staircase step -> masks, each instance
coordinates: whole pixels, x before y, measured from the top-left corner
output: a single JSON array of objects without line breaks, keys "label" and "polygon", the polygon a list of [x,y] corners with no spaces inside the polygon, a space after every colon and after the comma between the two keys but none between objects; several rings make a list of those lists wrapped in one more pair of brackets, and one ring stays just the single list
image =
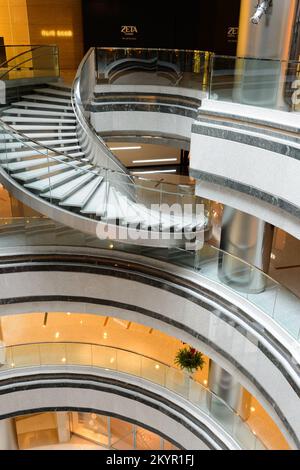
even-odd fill
[{"label": "staircase step", "polygon": [[[44,178],[48,179],[48,177],[54,177],[56,172],[70,169],[70,165],[69,165],[65,163],[55,165],[51,166],[45,166],[42,168],[21,172],[14,175],[12,176],[16,179],[21,180],[25,182],[30,183],[34,181],[39,178]],[[74,162],[72,166],[76,166],[82,164],[79,162]]]},{"label": "staircase step", "polygon": [[[56,163],[57,162],[53,159],[49,159],[46,157],[42,157],[44,158],[36,158],[29,160],[22,161],[9,163],[4,163],[0,164],[5,168],[10,170],[8,171],[14,172],[25,169],[33,168],[37,166],[44,165],[51,166],[51,165]],[[67,157],[61,157],[58,159],[63,160],[67,160]]]},{"label": "staircase step", "polygon": [[100,185],[96,190],[93,195],[88,202],[83,208],[80,213],[87,214],[92,214],[102,216],[100,215],[105,215],[106,207],[107,197],[109,193],[110,185],[108,182],[103,181]]},{"label": "staircase step", "polygon": [[65,126],[55,125],[43,125],[42,129],[32,125],[17,125],[11,124],[13,125],[9,126],[18,131],[25,133],[25,131],[42,131],[40,130],[47,131],[45,130],[51,131],[55,130],[60,131],[64,136],[64,132],[68,131],[69,132],[75,132],[76,130],[76,126],[70,125]]},{"label": "staircase step", "polygon": [[16,102],[11,104],[15,107],[26,108],[32,108],[45,110],[49,109],[50,110],[57,110],[62,112],[66,112],[66,114],[71,113],[73,113],[73,109],[70,105],[66,106],[55,104],[46,103],[41,103],[29,101],[19,101],[21,102]]},{"label": "staircase step", "polygon": [[53,104],[65,104],[70,106],[71,108],[71,97],[68,99],[59,98],[55,97],[38,94],[32,94],[28,95],[25,95],[21,98],[27,101],[42,102],[47,102]]},{"label": "staircase step", "polygon": [[61,206],[76,207],[80,208],[87,204],[87,203],[100,184],[103,180],[103,176],[95,176],[91,181],[82,188],[72,195],[65,199],[60,203]]},{"label": "staircase step", "polygon": [[[40,110],[36,110],[16,108],[9,108],[3,112],[3,115],[18,115],[23,117],[28,115],[37,116],[47,116],[52,117],[57,116],[61,117],[62,115],[61,111],[60,110],[56,111]],[[69,117],[69,114],[65,113],[67,118]]]},{"label": "staircase step", "polygon": [[[65,180],[66,182],[51,190],[41,195],[48,198],[51,197],[57,200],[61,200],[70,196],[81,189],[83,185],[84,185],[94,178],[93,173],[87,171],[93,168],[90,164],[85,166],[80,168],[81,169],[72,170],[68,176],[72,176],[69,181]],[[52,186],[52,177],[50,180]]]},{"label": "staircase step", "polygon": [[70,97],[71,93],[70,94],[70,90],[62,90],[64,89],[59,90],[52,88],[39,88],[34,90],[37,94],[43,94],[53,96],[66,97]]},{"label": "staircase step", "polygon": [[60,173],[51,175],[42,174],[37,177],[43,178],[36,181],[32,181],[24,185],[24,186],[40,193],[42,193],[49,190],[50,183],[53,189],[62,184],[68,181],[76,175],[76,169],[66,165],[65,165],[60,168],[55,169],[55,171],[60,171]]},{"label": "staircase step", "polygon": [[9,116],[3,116],[2,119],[4,122],[13,123],[36,123],[36,125],[51,124],[51,123],[56,124],[60,123],[61,125],[66,124],[74,124],[76,123],[76,119],[68,119],[70,118],[65,119],[43,118],[39,118],[35,117],[33,118],[29,117]]}]

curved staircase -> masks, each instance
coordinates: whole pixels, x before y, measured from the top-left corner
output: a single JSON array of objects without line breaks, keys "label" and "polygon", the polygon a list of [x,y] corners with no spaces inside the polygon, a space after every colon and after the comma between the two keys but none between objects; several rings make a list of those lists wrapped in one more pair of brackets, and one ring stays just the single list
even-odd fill
[{"label": "curved staircase", "polygon": [[[30,206],[30,195],[35,197],[35,207],[43,214],[89,233],[97,233],[96,223],[113,224],[139,233],[156,232],[156,245],[182,244],[180,233],[189,233],[189,241],[192,233],[204,232],[205,218],[200,216],[168,214],[158,210],[154,210],[139,202],[135,196],[136,188],[128,174],[121,175],[126,182],[120,185],[117,172],[102,167],[97,163],[90,160],[80,146],[77,130],[77,120],[71,104],[71,89],[62,84],[56,83],[35,89],[32,93],[26,95],[3,111],[0,120],[0,150],[1,180],[6,186],[9,179],[8,189],[13,193],[17,187],[17,198],[24,190],[29,197],[24,201]],[[153,189],[145,191],[149,201],[153,200],[157,204],[159,191]],[[83,218],[89,223],[78,224],[78,219],[75,224],[71,216]],[[62,213],[56,218],[57,211],[68,211],[68,217],[64,218]],[[172,242],[166,240],[169,232]],[[176,193],[174,197],[176,203]]]}]

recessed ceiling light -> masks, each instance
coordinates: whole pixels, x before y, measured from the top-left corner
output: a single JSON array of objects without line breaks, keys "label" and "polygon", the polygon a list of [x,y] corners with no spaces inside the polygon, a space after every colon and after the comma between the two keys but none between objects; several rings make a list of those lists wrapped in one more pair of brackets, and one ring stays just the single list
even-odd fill
[{"label": "recessed ceiling light", "polygon": [[177,170],[175,169],[173,170],[169,170],[153,171],[140,171],[132,172],[132,175],[147,174],[153,174],[170,173],[176,173]]},{"label": "recessed ceiling light", "polygon": [[155,159],[139,160],[133,160],[132,163],[149,163],[166,162],[172,162],[177,161],[177,158],[163,158],[159,159]]},{"label": "recessed ceiling light", "polygon": [[70,316],[71,314],[71,312],[67,312],[67,315]]},{"label": "recessed ceiling light", "polygon": [[143,148],[140,146],[126,146],[122,147],[122,146],[120,147],[110,147],[110,150],[114,151],[119,150],[139,150]]}]

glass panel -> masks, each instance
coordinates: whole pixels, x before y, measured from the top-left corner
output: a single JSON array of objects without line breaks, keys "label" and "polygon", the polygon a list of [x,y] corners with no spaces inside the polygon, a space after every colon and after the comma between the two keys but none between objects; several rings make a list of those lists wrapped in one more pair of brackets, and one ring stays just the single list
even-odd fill
[{"label": "glass panel", "polygon": [[136,449],[139,450],[160,450],[162,442],[161,437],[141,427],[137,426],[136,431]]},{"label": "glass panel", "polygon": [[170,368],[166,370],[166,388],[175,392],[187,398],[189,394],[189,385],[190,377],[188,373],[184,372],[171,368]]},{"label": "glass panel", "polygon": [[220,423],[223,428],[232,435],[234,422],[234,413],[232,409],[221,400],[217,397],[211,393],[209,394],[210,408],[210,415],[219,423]]},{"label": "glass panel", "polygon": [[295,83],[299,78],[300,62],[296,61],[283,61],[268,59],[246,58],[219,56],[213,56],[211,64],[210,98],[214,100],[218,100],[231,102],[274,109],[279,109],[287,111],[295,111],[299,110],[298,106],[293,97],[296,87]]},{"label": "glass panel", "polygon": [[21,367],[25,367],[36,366],[40,365],[39,345],[33,344],[29,344],[27,345],[13,346],[11,349],[12,353],[11,358],[11,365],[16,368]]},{"label": "glass panel", "polygon": [[101,346],[92,345],[92,362],[93,366],[109,369],[116,369],[117,367],[117,353],[115,349],[107,347]]},{"label": "glass panel", "polygon": [[40,359],[42,365],[63,365],[67,363],[66,349],[66,345],[62,343],[46,343],[44,344],[40,344]]},{"label": "glass panel", "polygon": [[119,350],[117,352],[117,369],[118,371],[138,376],[141,376],[141,356],[138,355],[130,352]]},{"label": "glass panel", "polygon": [[190,379],[189,384],[189,400],[196,405],[202,410],[206,413],[208,413],[210,408],[210,402],[209,391],[195,381]]},{"label": "glass panel", "polygon": [[116,418],[111,418],[110,421],[111,443],[111,448],[118,450],[130,450],[134,448],[134,425]]},{"label": "glass panel", "polygon": [[165,381],[166,371],[168,367],[154,360],[144,357],[142,357],[141,360],[142,367],[141,368],[141,376],[145,379],[149,380],[163,386],[165,385]]},{"label": "glass panel", "polygon": [[69,343],[71,344],[66,344],[66,354],[67,362],[68,364],[72,364],[88,366],[92,365],[92,346],[88,344],[75,344]]}]

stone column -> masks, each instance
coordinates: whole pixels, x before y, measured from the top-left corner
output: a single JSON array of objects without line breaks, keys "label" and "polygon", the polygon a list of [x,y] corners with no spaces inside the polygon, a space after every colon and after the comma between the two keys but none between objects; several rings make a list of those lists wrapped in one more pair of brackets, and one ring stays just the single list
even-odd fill
[{"label": "stone column", "polygon": [[210,360],[208,384],[209,388],[215,395],[223,400],[229,407],[221,406],[221,402],[217,400],[213,404],[213,398],[211,401],[211,408],[212,414],[222,415],[226,419],[230,419],[231,414],[230,409],[235,411],[243,420],[247,420],[250,414],[251,400],[251,395],[236,381],[234,377],[212,360]]},{"label": "stone column", "polygon": [[[285,61],[289,60],[292,44],[293,32],[298,4],[298,0],[272,0],[271,6],[263,16],[258,24],[253,24],[250,20],[254,13],[257,5],[257,0],[241,0],[241,7],[237,53],[238,58],[236,62],[236,79],[233,94],[234,101],[245,104],[290,110],[292,106],[291,98],[293,93],[285,93],[286,87],[291,85],[285,74],[294,72],[288,70],[288,65]],[[243,60],[244,57],[267,59],[279,59],[279,61],[259,60]]]},{"label": "stone column", "polygon": [[15,421],[12,417],[8,419],[0,420],[0,450],[17,450],[19,449],[18,444],[16,428]]},{"label": "stone column", "polygon": [[266,273],[268,272],[273,239],[274,227],[266,222],[253,216],[233,208],[226,206],[223,213],[221,235],[220,248],[231,255],[220,254],[218,274],[221,280],[225,283],[242,292],[257,293],[262,292],[265,287],[266,279],[264,275],[257,270],[252,268],[251,265]]}]

